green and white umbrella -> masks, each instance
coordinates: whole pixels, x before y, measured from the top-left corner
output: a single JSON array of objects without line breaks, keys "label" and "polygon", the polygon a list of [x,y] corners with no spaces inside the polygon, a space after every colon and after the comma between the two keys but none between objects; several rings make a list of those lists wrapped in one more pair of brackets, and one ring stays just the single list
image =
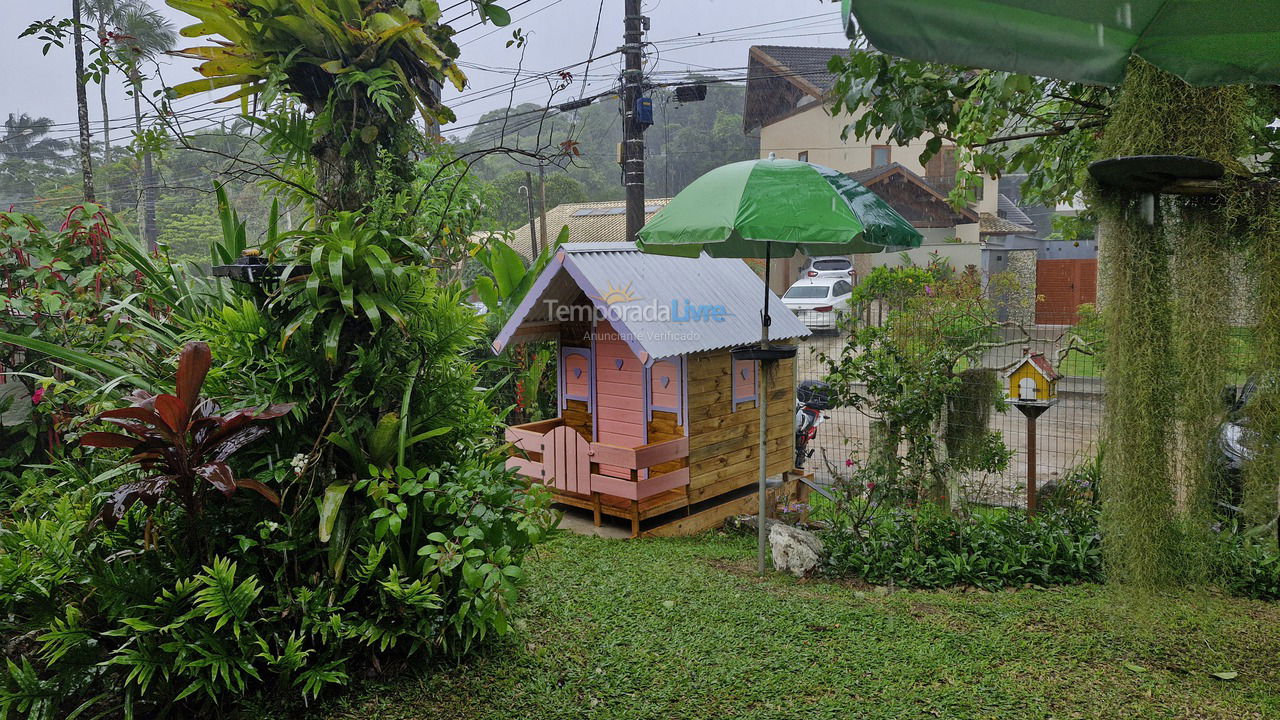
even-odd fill
[{"label": "green and white umbrella", "polygon": [[853,39],[859,31],[881,52],[920,60],[994,69],[1094,84],[1119,85],[1131,56],[1135,56],[1194,85],[1280,84],[1280,3],[1275,0],[1225,1],[1195,0],[842,0],[846,33]]},{"label": "green and white umbrella", "polygon": [[[920,246],[922,238],[915,228],[875,194],[836,170],[805,162],[771,156],[767,159],[734,163],[709,171],[682,190],[638,232],[637,246],[644,252],[696,258],[702,251],[713,257],[765,258],[765,289],[762,322],[761,356],[768,357],[769,344],[768,329],[769,260],[773,257],[790,257],[797,249],[813,256],[876,252]],[[759,571],[765,572],[766,417],[767,413],[766,373],[760,373],[759,412]]]},{"label": "green and white umbrella", "polygon": [[695,258],[704,250],[713,257],[761,258],[778,245],[786,245],[786,257],[798,249],[810,255],[864,253],[919,246],[921,239],[914,227],[871,191],[840,172],[816,164],[772,157],[768,159],[739,162],[713,169],[692,182],[652,218],[639,233],[639,247],[646,252]]}]

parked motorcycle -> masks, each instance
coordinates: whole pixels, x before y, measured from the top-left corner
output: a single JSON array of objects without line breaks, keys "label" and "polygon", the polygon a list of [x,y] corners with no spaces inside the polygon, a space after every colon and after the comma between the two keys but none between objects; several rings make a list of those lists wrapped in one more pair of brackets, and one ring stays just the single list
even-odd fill
[{"label": "parked motorcycle", "polygon": [[802,470],[806,462],[815,452],[808,447],[816,436],[818,429],[829,417],[821,412],[830,408],[829,387],[826,382],[809,380],[801,382],[797,389],[795,447],[795,468]]}]

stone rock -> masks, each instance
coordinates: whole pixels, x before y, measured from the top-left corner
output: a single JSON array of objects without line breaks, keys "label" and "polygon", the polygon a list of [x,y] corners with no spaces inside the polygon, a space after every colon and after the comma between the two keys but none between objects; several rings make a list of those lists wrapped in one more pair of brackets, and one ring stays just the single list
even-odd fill
[{"label": "stone rock", "polygon": [[769,543],[771,547],[773,564],[776,570],[788,572],[798,577],[806,577],[812,574],[820,564],[824,549],[822,543],[813,533],[783,524],[777,523],[769,527]]}]

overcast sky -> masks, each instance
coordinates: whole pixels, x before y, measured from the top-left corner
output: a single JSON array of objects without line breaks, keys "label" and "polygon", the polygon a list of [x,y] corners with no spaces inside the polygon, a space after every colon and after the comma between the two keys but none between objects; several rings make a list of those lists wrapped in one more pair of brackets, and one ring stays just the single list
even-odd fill
[{"label": "overcast sky", "polygon": [[[847,47],[840,30],[839,6],[826,0],[645,0],[644,13],[651,18],[647,67],[659,79],[669,79],[681,71],[719,69],[718,75],[741,75],[751,44],[772,44]],[[471,83],[461,94],[449,87],[445,99],[458,116],[457,128],[445,127],[446,134],[461,134],[486,111],[508,106],[515,66],[521,65],[521,50],[504,47],[513,28],[520,27],[528,38],[522,65],[523,69],[512,102],[547,103],[551,93],[545,81],[530,77],[588,59],[601,0],[507,0],[514,20],[509,28],[477,25],[475,15],[460,15],[471,3],[446,11],[443,17],[461,32],[455,37],[462,50],[460,61]],[[16,37],[31,21],[70,14],[70,0],[1,0],[7,19],[0,27],[0,117],[14,111],[53,118],[56,135],[74,136],[75,106],[71,50],[53,48],[47,57],[41,57],[41,41]],[[594,56],[611,52],[620,45],[623,26],[623,0],[604,0]],[[621,64],[616,54],[592,63],[587,78],[587,95],[607,90],[616,80]],[[194,77],[190,60],[168,59],[160,64],[165,83],[172,85]],[[117,78],[109,80],[111,117],[129,119],[132,107]],[[188,122],[202,124],[235,111],[235,107],[199,107]],[[570,68],[574,84],[553,98],[557,104],[580,96],[584,66]],[[150,3],[179,27],[189,24],[189,17],[157,0]],[[101,114],[96,86],[89,86],[90,109],[97,141]],[[201,106],[213,97],[194,97],[179,102],[181,108]],[[113,141],[128,141],[128,134],[112,132]],[[457,0],[440,0],[445,9]]]}]

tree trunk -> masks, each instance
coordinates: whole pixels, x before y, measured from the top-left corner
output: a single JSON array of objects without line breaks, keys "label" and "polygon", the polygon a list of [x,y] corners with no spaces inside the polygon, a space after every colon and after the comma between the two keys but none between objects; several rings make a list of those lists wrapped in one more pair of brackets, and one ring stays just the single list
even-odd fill
[{"label": "tree trunk", "polygon": [[[158,249],[158,236],[155,217],[157,196],[151,152],[144,147],[142,154],[143,176],[142,205],[140,215],[140,233],[144,240],[149,251],[155,253]],[[142,142],[141,96],[142,90],[142,80],[135,63],[129,67],[130,80],[133,87],[135,118],[135,129],[138,141]]]},{"label": "tree trunk", "polygon": [[93,174],[92,160],[90,152],[90,129],[87,96],[84,79],[85,69],[82,27],[81,0],[72,0],[72,18],[75,25],[73,39],[77,109],[79,132],[79,151],[82,174],[83,198],[86,203],[96,203]]},{"label": "tree trunk", "polygon": [[[105,78],[102,78],[99,83],[102,114],[102,122],[104,149],[103,161],[104,165],[111,163],[110,122],[107,91]],[[105,48],[108,42],[107,33],[105,23],[99,21],[98,31],[100,46]]]}]

